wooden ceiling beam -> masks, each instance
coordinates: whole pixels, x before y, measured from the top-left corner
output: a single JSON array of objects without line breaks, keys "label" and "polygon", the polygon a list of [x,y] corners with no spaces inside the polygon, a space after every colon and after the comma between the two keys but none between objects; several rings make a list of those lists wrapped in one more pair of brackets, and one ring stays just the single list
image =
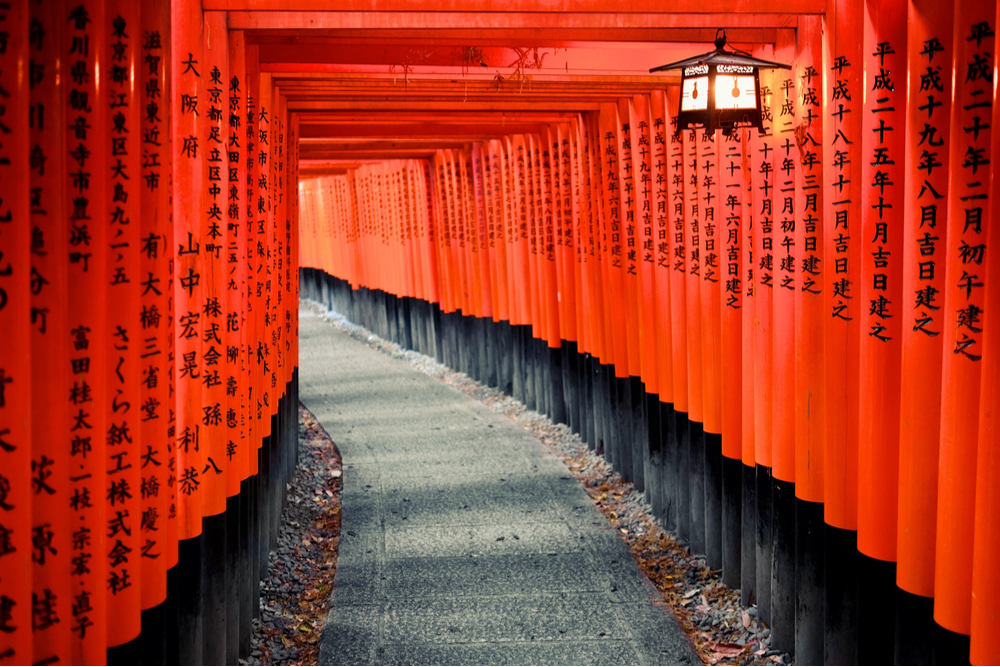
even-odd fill
[{"label": "wooden ceiling beam", "polygon": [[289,98],[288,109],[292,112],[345,110],[358,111],[405,111],[409,110],[420,111],[453,111],[457,108],[479,111],[510,111],[539,110],[581,112],[598,110],[599,105],[597,101],[584,99],[571,101],[531,100],[501,99],[463,102],[454,100],[421,100],[417,101],[393,99],[386,100],[359,99],[346,101],[337,99],[304,101]]},{"label": "wooden ceiling beam", "polygon": [[[605,7],[586,12],[560,11],[533,12],[501,9],[495,12],[470,10],[403,11],[390,8],[340,11],[328,8],[326,0],[304,0],[321,6],[266,9],[262,6],[272,0],[206,0],[204,9],[229,10],[229,28],[250,31],[285,31],[302,33],[314,30],[401,30],[414,32],[424,30],[456,31],[455,38],[491,37],[489,33],[498,30],[534,30],[538,38],[545,38],[541,31],[558,30],[560,39],[567,39],[574,30],[633,30],[679,28],[700,28],[714,30],[718,28],[796,28],[798,14],[824,14],[826,0],[789,0],[787,5],[780,0],[766,0],[776,11],[745,12],[727,10],[724,5],[745,4],[742,0],[731,0],[722,3],[687,0],[683,3],[697,6],[701,11],[646,12],[636,11],[611,12]],[[652,0],[656,5],[673,7],[676,3]],[[273,4],[293,4],[277,0]],[[256,39],[257,35],[250,33],[248,39]],[[796,11],[799,6],[810,11]]]},{"label": "wooden ceiling beam", "polygon": [[582,13],[680,15],[699,15],[725,13],[741,14],[823,14],[826,10],[825,0],[757,0],[750,2],[743,0],[714,0],[710,4],[700,0],[672,0],[668,3],[658,0],[531,0],[203,0],[203,9],[252,12],[288,11],[365,12],[387,12],[408,14],[423,13],[438,13],[577,14]]},{"label": "wooden ceiling beam", "polygon": [[[517,47],[528,48],[569,48],[609,42],[624,44],[637,42],[656,43],[671,42],[702,43],[711,44],[718,27],[585,28],[554,28],[502,28],[486,30],[480,29],[310,29],[252,30],[247,33],[247,43],[304,45],[334,42],[340,44],[402,46],[427,48],[475,46],[481,48]],[[733,43],[760,44],[774,44],[777,37],[777,26],[771,25],[755,26],[742,24],[730,28],[727,22],[727,37]],[[780,26],[795,28],[797,19],[789,16],[790,25]],[[772,24],[778,22],[766,14],[767,20],[760,23]]]},{"label": "wooden ceiling beam", "polygon": [[332,139],[361,141],[377,137],[395,141],[413,141],[428,142],[446,140],[456,136],[477,137],[473,140],[482,140],[508,134],[541,132],[546,126],[542,124],[501,124],[497,123],[441,125],[433,126],[415,123],[408,126],[362,125],[313,125],[307,121],[300,123],[299,136],[303,145]]}]

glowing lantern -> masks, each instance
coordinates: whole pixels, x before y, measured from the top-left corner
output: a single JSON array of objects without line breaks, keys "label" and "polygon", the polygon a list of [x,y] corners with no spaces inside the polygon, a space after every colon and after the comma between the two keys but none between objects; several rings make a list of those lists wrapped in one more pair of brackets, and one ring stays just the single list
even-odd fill
[{"label": "glowing lantern", "polygon": [[744,52],[726,50],[726,30],[720,29],[715,40],[716,50],[691,58],[653,68],[649,72],[682,70],[680,106],[678,114],[678,130],[696,128],[710,130],[721,129],[727,134],[740,127],[754,127],[761,131],[761,106],[759,88],[758,70],[768,68],[790,69],[789,65],[757,59]]}]

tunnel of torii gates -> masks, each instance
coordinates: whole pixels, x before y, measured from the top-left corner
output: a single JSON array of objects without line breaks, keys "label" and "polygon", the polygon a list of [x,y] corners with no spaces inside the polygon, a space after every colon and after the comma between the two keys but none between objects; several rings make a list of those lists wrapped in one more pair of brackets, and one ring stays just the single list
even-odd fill
[{"label": "tunnel of torii gates", "polygon": [[[250,626],[296,452],[299,293],[500,388],[576,430],[648,498],[659,518],[759,610],[777,648],[805,663],[1000,663],[1000,325],[1000,260],[993,258],[1000,110],[995,103],[995,0],[673,0],[386,0],[3,0],[0,8],[0,663],[224,663],[248,655]],[[792,68],[762,71],[763,131],[675,132],[679,73],[649,74],[649,68],[708,51],[717,28],[727,28],[730,44]]]}]

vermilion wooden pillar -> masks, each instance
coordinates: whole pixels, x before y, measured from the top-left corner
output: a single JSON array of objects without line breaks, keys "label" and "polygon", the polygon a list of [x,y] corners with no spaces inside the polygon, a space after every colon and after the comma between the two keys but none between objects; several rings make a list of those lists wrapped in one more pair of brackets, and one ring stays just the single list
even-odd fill
[{"label": "vermilion wooden pillar", "polygon": [[[179,539],[186,540],[200,535],[205,489],[202,477],[205,466],[208,441],[202,442],[202,395],[204,364],[200,321],[200,311],[208,277],[204,275],[202,220],[204,209],[205,153],[203,125],[207,112],[204,84],[208,74],[203,53],[203,20],[200,6],[189,2],[172,6],[172,26],[187,25],[186,31],[173,30],[171,35],[171,125],[173,140],[173,218],[175,233],[174,256],[175,281],[173,287],[176,312],[175,326],[176,348],[174,364],[177,387],[177,414],[176,437]],[[191,641],[200,646],[200,634]]]},{"label": "vermilion wooden pillar", "polygon": [[625,301],[624,305],[628,359],[628,374],[633,377],[641,377],[640,327],[641,321],[639,294],[641,289],[639,273],[638,243],[640,238],[640,231],[637,227],[637,185],[635,152],[639,134],[638,128],[634,128],[636,117],[634,104],[627,98],[621,98],[618,104],[618,117],[622,145],[619,153],[621,224],[623,282]]},{"label": "vermilion wooden pillar", "polygon": [[796,223],[793,238],[797,252],[795,306],[795,476],[797,497],[811,503],[823,503],[823,450],[825,417],[823,326],[826,320],[822,296],[826,266],[823,261],[824,208],[823,125],[822,109],[823,89],[822,28],[820,19],[810,18],[800,27],[794,72],[795,84],[796,121],[799,128],[795,199]]},{"label": "vermilion wooden pillar", "polygon": [[229,41],[226,32],[225,15],[217,12],[206,12],[204,22],[205,38],[203,72],[204,98],[199,105],[203,114],[203,150],[205,158],[203,209],[199,228],[203,243],[203,285],[198,307],[203,366],[202,402],[199,407],[205,462],[200,472],[206,488],[203,515],[216,516],[226,511],[226,474],[231,464],[226,452],[228,437],[226,388],[230,368],[225,303],[228,273],[227,254],[227,164],[226,145],[229,135],[229,117],[226,113],[227,101]]},{"label": "vermilion wooden pillar", "polygon": [[650,205],[654,303],[652,323],[656,339],[655,357],[660,407],[660,443],[650,442],[653,448],[659,447],[661,482],[659,498],[660,508],[656,506],[657,496],[653,498],[654,511],[665,521],[668,529],[676,529],[676,506],[674,499],[677,482],[676,442],[675,437],[675,390],[673,374],[673,329],[671,321],[671,286],[673,234],[671,219],[673,211],[671,192],[671,174],[669,149],[672,130],[667,108],[670,104],[664,91],[658,90],[650,94],[650,141],[648,163],[650,167],[651,187]]},{"label": "vermilion wooden pillar", "polygon": [[823,496],[824,474],[823,458],[825,399],[823,330],[826,317],[823,305],[824,266],[823,261],[824,208],[823,203],[824,174],[823,163],[823,61],[822,22],[819,17],[804,17],[798,29],[796,61],[795,65],[797,141],[795,196],[796,223],[793,236],[797,257],[795,285],[795,375],[794,404],[796,523],[796,654],[804,662],[818,663],[824,660],[824,636],[823,615],[815,611],[822,607],[824,592]]},{"label": "vermilion wooden pillar", "polygon": [[872,627],[883,614],[895,611],[896,518],[898,503],[898,463],[900,348],[902,284],[902,211],[904,203],[901,159],[904,150],[905,102],[901,80],[891,73],[905,71],[906,7],[902,2],[866,3],[865,22],[865,90],[862,127],[862,143],[861,308],[860,373],[858,457],[858,550],[863,554],[859,590],[859,658],[877,661],[892,660],[893,643],[888,633],[876,631]]},{"label": "vermilion wooden pillar", "polygon": [[739,131],[727,139],[720,133],[716,140],[720,140],[720,194],[718,223],[720,300],[720,384],[722,477],[722,566],[724,583],[734,588],[741,588],[742,515],[743,507],[742,431],[743,425],[743,338],[742,315],[744,291],[743,248],[746,239],[744,213],[744,143],[745,131]]},{"label": "vermilion wooden pillar", "polygon": [[633,483],[638,490],[644,488],[644,482],[642,464],[646,426],[642,417],[643,412],[641,350],[640,346],[642,325],[639,245],[641,240],[641,230],[638,224],[638,161],[636,156],[639,133],[635,105],[630,98],[621,98],[618,104],[621,147],[619,154],[621,213],[622,255],[625,304],[624,304],[628,361],[629,386],[626,391],[631,432],[623,442],[623,475]]},{"label": "vermilion wooden pillar", "polygon": [[[766,624],[771,622],[772,515],[771,511],[773,422],[773,346],[772,341],[774,274],[774,211],[775,183],[773,158],[774,118],[771,99],[775,96],[773,71],[762,71],[760,76],[763,131],[751,134],[748,150],[748,160],[751,178],[751,202],[755,226],[753,238],[753,275],[748,274],[748,280],[752,280],[754,313],[752,338],[754,409],[754,458],[756,466],[756,567],[757,601],[760,617]],[[758,54],[765,58],[774,58],[772,53],[765,51]]]},{"label": "vermilion wooden pillar", "polygon": [[651,152],[651,128],[650,99],[648,95],[636,95],[631,98],[632,118],[632,144],[635,195],[636,259],[638,276],[637,309],[639,313],[639,342],[641,389],[638,405],[639,411],[637,442],[638,456],[635,467],[642,472],[643,491],[650,499],[661,496],[661,469],[653,465],[652,455],[659,447],[659,381],[657,352],[658,344],[657,332],[655,270],[654,226],[653,213],[655,204],[654,199],[653,158]]},{"label": "vermilion wooden pillar", "polygon": [[971,3],[959,1],[955,6],[953,69],[967,75],[955,78],[949,143],[950,159],[947,224],[947,241],[941,245],[946,259],[942,327],[944,358],[941,392],[942,401],[935,573],[935,620],[947,630],[964,635],[970,633],[972,555],[976,477],[976,450],[968,444],[977,441],[981,370],[985,280],[989,254],[985,238],[991,215],[990,166],[982,161],[989,159],[991,130],[983,126],[991,121],[989,54],[995,53],[995,1]]},{"label": "vermilion wooden pillar", "polygon": [[8,341],[0,355],[0,486],[0,622],[0,664],[24,664],[32,660],[32,581],[26,574],[32,571],[32,497],[40,487],[31,480],[38,478],[44,482],[43,473],[65,471],[65,461],[55,471],[32,450],[32,363],[28,352],[31,348],[32,267],[30,251],[31,223],[28,192],[31,185],[27,167],[29,157],[28,7],[24,2],[7,4],[0,11],[7,33],[5,50],[0,56],[0,87],[4,94],[4,112],[0,120],[0,186],[3,192],[0,210],[0,321]]},{"label": "vermilion wooden pillar", "polygon": [[[274,248],[274,212],[272,167],[273,161],[273,138],[271,132],[275,108],[272,74],[260,71],[259,80],[258,105],[255,119],[257,136],[256,185],[256,232],[258,244],[259,308],[258,336],[256,343],[258,354],[258,367],[261,438],[270,438],[273,434],[272,419],[277,402],[276,384],[273,380],[277,361],[273,339],[275,324],[274,319],[275,303]],[[271,539],[270,531],[274,521],[269,506],[263,511],[265,534],[261,551],[261,563],[268,562],[268,544]],[[270,478],[270,454],[264,452],[264,460],[269,467],[265,472]],[[271,500],[271,490],[266,490],[265,503]],[[266,567],[262,565],[262,575]]]},{"label": "vermilion wooden pillar", "polygon": [[[264,437],[261,374],[261,356],[258,352],[263,332],[261,328],[263,285],[263,260],[262,255],[265,251],[259,223],[261,212],[259,207],[257,179],[259,175],[258,154],[258,117],[260,101],[260,70],[257,45],[246,44],[244,54],[245,77],[244,88],[243,130],[239,135],[244,138],[242,158],[246,167],[244,193],[246,210],[247,252],[247,319],[244,325],[247,349],[246,370],[246,381],[248,396],[248,443],[249,475],[256,476],[259,472],[259,451]],[[258,537],[254,536],[249,547],[254,550]],[[254,557],[254,566],[259,567],[258,552]]]},{"label": "vermilion wooden pillar", "polygon": [[687,361],[687,348],[688,334],[686,321],[687,305],[687,262],[692,240],[685,221],[685,192],[684,165],[685,157],[682,136],[677,130],[676,114],[679,95],[675,93],[667,98],[667,156],[670,199],[668,226],[671,235],[670,288],[671,367],[674,391],[676,467],[675,498],[678,533],[681,539],[690,539],[691,530],[690,509],[690,483],[686,465],[689,459],[690,376]]},{"label": "vermilion wooden pillar", "polygon": [[[226,258],[226,313],[227,355],[230,363],[227,384],[227,419],[230,409],[235,413],[236,428],[227,425],[227,459],[234,474],[227,475],[227,485],[230,495],[241,492],[241,483],[249,477],[250,431],[250,409],[246,372],[249,361],[248,314],[248,270],[247,255],[254,247],[249,243],[250,229],[247,207],[246,186],[247,171],[245,150],[247,121],[246,116],[246,94],[247,86],[245,37],[243,31],[229,31],[229,75],[224,95],[225,103],[222,113],[228,117],[228,135],[225,147],[226,163],[224,183],[227,239]],[[233,450],[231,454],[228,450],[231,443]]]},{"label": "vermilion wooden pillar", "polygon": [[167,595],[167,570],[175,565],[178,559],[175,488],[169,482],[176,479],[176,457],[174,453],[174,433],[176,408],[172,389],[174,373],[170,359],[173,353],[172,280],[171,270],[174,244],[173,224],[170,213],[172,153],[170,149],[170,4],[163,0],[146,4],[142,10],[137,69],[138,97],[142,111],[139,118],[139,173],[135,187],[139,210],[139,335],[135,338],[140,345],[137,382],[139,386],[138,429],[140,436],[139,494],[143,516],[140,539],[147,556],[140,559],[142,579],[141,594],[143,610],[150,609],[164,602]]},{"label": "vermilion wooden pillar", "polygon": [[688,460],[690,531],[691,548],[696,553],[703,554],[705,550],[703,469],[703,441],[704,401],[702,351],[703,345],[701,307],[701,285],[704,242],[701,226],[702,220],[702,203],[699,198],[698,165],[699,161],[697,131],[685,129],[682,133],[685,229],[690,241],[687,250],[685,285],[685,313],[688,378],[689,438],[687,446]]},{"label": "vermilion wooden pillar", "polygon": [[65,112],[68,125],[65,137],[67,155],[65,179],[68,250],[68,335],[64,343],[69,350],[70,374],[68,392],[70,415],[68,438],[70,450],[71,575],[73,579],[71,612],[72,658],[73,663],[98,663],[106,660],[107,628],[108,553],[115,535],[124,531],[117,512],[108,515],[106,439],[110,425],[107,417],[111,401],[107,393],[108,343],[105,290],[109,282],[107,213],[108,209],[109,137],[106,126],[109,64],[104,50],[109,19],[103,2],[87,2],[67,10],[67,21],[61,49],[69,71]]},{"label": "vermilion wooden pillar", "polygon": [[[1000,416],[1000,352],[1000,320],[991,316],[985,320],[982,341],[983,352],[978,445],[976,468],[976,492],[972,578],[970,660],[972,664],[992,664],[1000,662],[1000,620],[997,612],[1000,605],[1000,571],[997,567],[996,557],[1000,544],[1000,453],[997,421]],[[983,310],[991,313],[1000,312],[1000,263],[993,256],[984,265],[984,282],[987,286],[983,295]],[[987,248],[995,249],[1000,241],[1000,232],[995,224],[990,224],[985,232]],[[990,146],[991,157],[1000,155],[1000,133],[993,133]],[[991,177],[990,196],[996,198],[1000,189],[1000,181],[995,173]],[[1000,124],[1000,110],[994,101],[991,125]]]},{"label": "vermilion wooden pillar", "polygon": [[863,315],[860,292],[861,203],[863,155],[861,126],[864,95],[863,3],[856,0],[838,0],[829,9],[824,27],[827,41],[824,130],[824,223],[823,236],[826,399],[824,457],[824,517],[827,524],[825,551],[826,558],[825,643],[826,659],[843,664],[857,662],[857,535],[857,409],[860,327]]},{"label": "vermilion wooden pillar", "polygon": [[742,224],[743,232],[741,257],[742,267],[740,278],[742,282],[741,320],[742,340],[741,389],[742,417],[741,459],[743,464],[743,480],[741,574],[741,603],[748,604],[758,601],[757,526],[758,519],[757,474],[755,452],[756,418],[755,329],[757,283],[755,257],[756,237],[760,229],[759,218],[756,214],[753,163],[754,143],[751,138],[757,133],[748,132],[744,135],[742,152],[743,214]]},{"label": "vermilion wooden pillar", "polygon": [[138,7],[133,3],[109,0],[105,9],[106,68],[108,109],[106,117],[109,179],[107,184],[106,237],[109,250],[104,299],[115,306],[107,308],[108,343],[106,373],[109,400],[106,461],[107,478],[106,499],[109,518],[122,516],[121,530],[112,536],[109,531],[106,554],[108,573],[108,615],[117,621],[108,625],[108,647],[119,646],[138,637],[141,627],[141,564],[143,542],[141,538],[141,454],[139,374],[140,348],[140,210],[139,206],[140,124],[137,82],[141,29]]},{"label": "vermilion wooden pillar", "polygon": [[701,242],[701,273],[700,286],[702,333],[702,364],[704,419],[703,451],[706,552],[707,564],[714,569],[722,569],[721,454],[722,413],[721,376],[722,344],[721,335],[721,301],[725,232],[725,220],[720,175],[720,153],[721,133],[715,132],[708,133],[698,132],[698,159],[699,201],[702,218],[699,230]]},{"label": "vermilion wooden pillar", "polygon": [[[61,195],[66,165],[64,99],[67,74],[62,71],[61,48],[65,23],[61,14],[41,5],[31,4],[31,18],[37,30],[29,31],[28,56],[35,64],[34,75],[29,82],[30,104],[27,119],[30,130],[30,146],[27,163],[30,174],[30,227],[19,220],[20,225],[30,231],[30,340],[31,384],[31,441],[31,456],[46,463],[46,490],[31,497],[31,538],[31,598],[34,608],[28,634],[33,638],[33,663],[71,660],[69,615],[63,606],[70,598],[71,519],[68,513],[70,464],[65,445],[70,416],[64,389],[69,385],[70,363],[63,333],[67,330],[67,234],[66,198]],[[12,194],[10,174],[0,172],[4,189]],[[0,557],[0,567],[16,572],[5,557]],[[12,397],[13,382],[4,393],[5,402]],[[5,463],[3,475],[8,476],[12,468]],[[5,259],[14,259],[5,245]],[[18,356],[27,356],[13,343]],[[4,578],[0,578],[0,589],[4,588]],[[8,81],[0,84],[9,91]]]}]

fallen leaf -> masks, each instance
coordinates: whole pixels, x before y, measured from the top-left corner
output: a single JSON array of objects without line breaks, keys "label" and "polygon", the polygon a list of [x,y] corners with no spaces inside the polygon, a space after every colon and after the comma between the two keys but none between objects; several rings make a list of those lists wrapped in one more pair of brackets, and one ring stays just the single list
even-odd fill
[{"label": "fallen leaf", "polygon": [[692,597],[700,592],[700,589],[693,589],[684,594],[682,597],[686,599],[688,598],[692,598]]},{"label": "fallen leaf", "polygon": [[751,620],[749,615],[747,611],[743,609],[742,614],[742,624],[744,628],[749,628],[751,624]]},{"label": "fallen leaf", "polygon": [[716,643],[710,645],[709,649],[719,656],[727,657],[731,657],[739,655],[743,652],[744,647],[737,644],[729,643]]}]

